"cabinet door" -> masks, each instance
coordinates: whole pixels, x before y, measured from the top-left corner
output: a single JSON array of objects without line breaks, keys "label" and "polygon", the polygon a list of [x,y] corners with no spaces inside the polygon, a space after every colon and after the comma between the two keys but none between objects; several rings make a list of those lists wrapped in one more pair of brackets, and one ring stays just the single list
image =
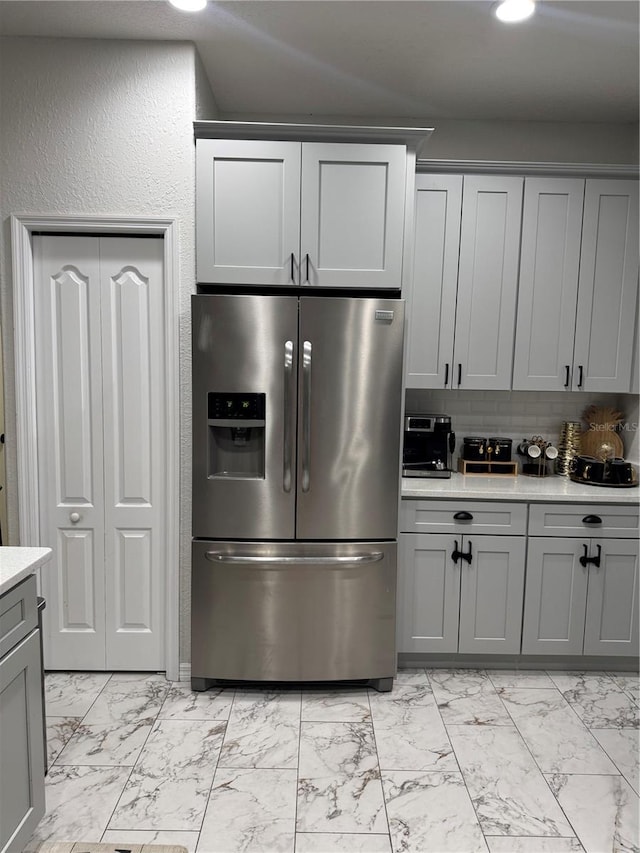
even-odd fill
[{"label": "cabinet door", "polygon": [[454,386],[466,389],[493,390],[507,390],[511,388],[520,236],[523,177],[465,176],[464,180],[454,357]]},{"label": "cabinet door", "polygon": [[405,194],[406,147],[402,145],[303,143],[302,150],[301,253],[301,285],[401,289]]},{"label": "cabinet door", "polygon": [[246,285],[291,285],[299,282],[300,204],[300,180],[301,146],[299,142],[205,139],[196,142],[196,228],[197,278],[198,282]]},{"label": "cabinet door", "polygon": [[630,388],[632,352],[638,290],[638,181],[604,180],[586,180],[586,186],[575,339],[573,388],[581,390],[603,392],[628,392]]},{"label": "cabinet door", "polygon": [[596,556],[598,546],[602,547],[600,568],[590,565],[583,653],[597,655],[621,655],[639,656],[638,612],[639,583],[638,562],[639,550],[637,540],[592,540],[589,555]]},{"label": "cabinet door", "polygon": [[525,182],[518,303],[514,360],[513,388],[519,390],[561,390],[570,388],[573,350],[584,193],[584,179],[527,178]]},{"label": "cabinet door", "polygon": [[43,715],[41,687],[41,669],[39,631],[35,630],[0,661],[0,718],[2,722],[2,736],[0,740],[0,851],[19,851],[23,849],[45,811],[44,772]]},{"label": "cabinet door", "polygon": [[462,199],[462,176],[421,174],[416,176],[415,219],[415,230],[412,287],[408,301],[408,333],[406,367],[406,386],[412,388],[444,388],[451,382],[460,236],[460,223]]},{"label": "cabinet door", "polygon": [[485,653],[520,654],[525,564],[525,537],[495,536],[465,537],[462,549],[465,553],[471,551],[471,563],[461,562],[461,576],[459,653]]},{"label": "cabinet door", "polygon": [[579,558],[590,540],[542,537],[529,539],[523,629],[522,654],[550,654],[581,655],[583,650],[584,626],[588,571],[580,565]]},{"label": "cabinet door", "polygon": [[459,596],[460,592],[460,569],[451,558],[454,547],[454,540],[450,535],[430,534],[400,534],[399,539],[398,599],[398,652],[456,652],[458,648]]}]

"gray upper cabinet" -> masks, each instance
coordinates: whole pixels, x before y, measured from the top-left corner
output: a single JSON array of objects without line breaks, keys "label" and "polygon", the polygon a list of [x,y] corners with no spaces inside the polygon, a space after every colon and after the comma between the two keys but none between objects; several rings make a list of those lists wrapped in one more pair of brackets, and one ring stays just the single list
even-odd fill
[{"label": "gray upper cabinet", "polygon": [[420,388],[455,388],[487,390],[507,390],[511,387],[520,237],[523,177],[482,176],[417,175],[416,223],[406,386]]},{"label": "gray upper cabinet", "polygon": [[402,272],[407,156],[406,146],[399,144],[304,142],[295,141],[198,139],[196,144],[197,278],[202,283],[285,286],[289,285],[400,289]]},{"label": "gray upper cabinet", "polygon": [[630,388],[634,331],[638,286],[638,186],[636,181],[590,179],[532,178],[526,180],[525,188],[517,327],[515,344],[513,388],[520,390],[583,390],[593,392],[628,392]]}]

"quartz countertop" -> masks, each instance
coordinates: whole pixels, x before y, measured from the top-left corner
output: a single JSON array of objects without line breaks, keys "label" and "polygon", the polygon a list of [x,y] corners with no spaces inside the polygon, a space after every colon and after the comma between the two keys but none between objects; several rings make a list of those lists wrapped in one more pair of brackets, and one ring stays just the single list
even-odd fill
[{"label": "quartz countertop", "polygon": [[53,549],[44,547],[19,547],[1,546],[0,551],[0,595],[8,591],[29,575],[37,568],[51,559]]},{"label": "quartz countertop", "polygon": [[558,502],[638,504],[640,497],[640,486],[628,488],[596,486],[574,482],[566,477],[555,475],[539,478],[520,475],[513,477],[497,477],[467,476],[454,472],[449,479],[409,478],[402,478],[401,494],[402,498],[443,499],[504,500],[524,502]]}]

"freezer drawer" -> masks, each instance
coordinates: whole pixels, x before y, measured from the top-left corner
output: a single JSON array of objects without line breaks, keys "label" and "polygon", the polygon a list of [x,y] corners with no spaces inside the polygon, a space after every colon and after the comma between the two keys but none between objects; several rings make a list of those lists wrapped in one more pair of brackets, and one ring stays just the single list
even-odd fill
[{"label": "freezer drawer", "polygon": [[397,543],[391,542],[309,543],[249,543],[194,540],[192,548],[192,683],[218,679],[258,681],[322,681],[393,678],[396,666],[395,631]]}]

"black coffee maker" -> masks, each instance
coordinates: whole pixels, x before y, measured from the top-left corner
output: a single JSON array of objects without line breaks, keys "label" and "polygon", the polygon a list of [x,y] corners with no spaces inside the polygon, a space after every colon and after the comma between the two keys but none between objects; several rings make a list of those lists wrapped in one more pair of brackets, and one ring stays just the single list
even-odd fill
[{"label": "black coffee maker", "polygon": [[402,470],[403,477],[427,478],[450,478],[452,455],[455,448],[455,435],[452,431],[450,416],[442,414],[406,414],[404,421],[403,463]]}]

